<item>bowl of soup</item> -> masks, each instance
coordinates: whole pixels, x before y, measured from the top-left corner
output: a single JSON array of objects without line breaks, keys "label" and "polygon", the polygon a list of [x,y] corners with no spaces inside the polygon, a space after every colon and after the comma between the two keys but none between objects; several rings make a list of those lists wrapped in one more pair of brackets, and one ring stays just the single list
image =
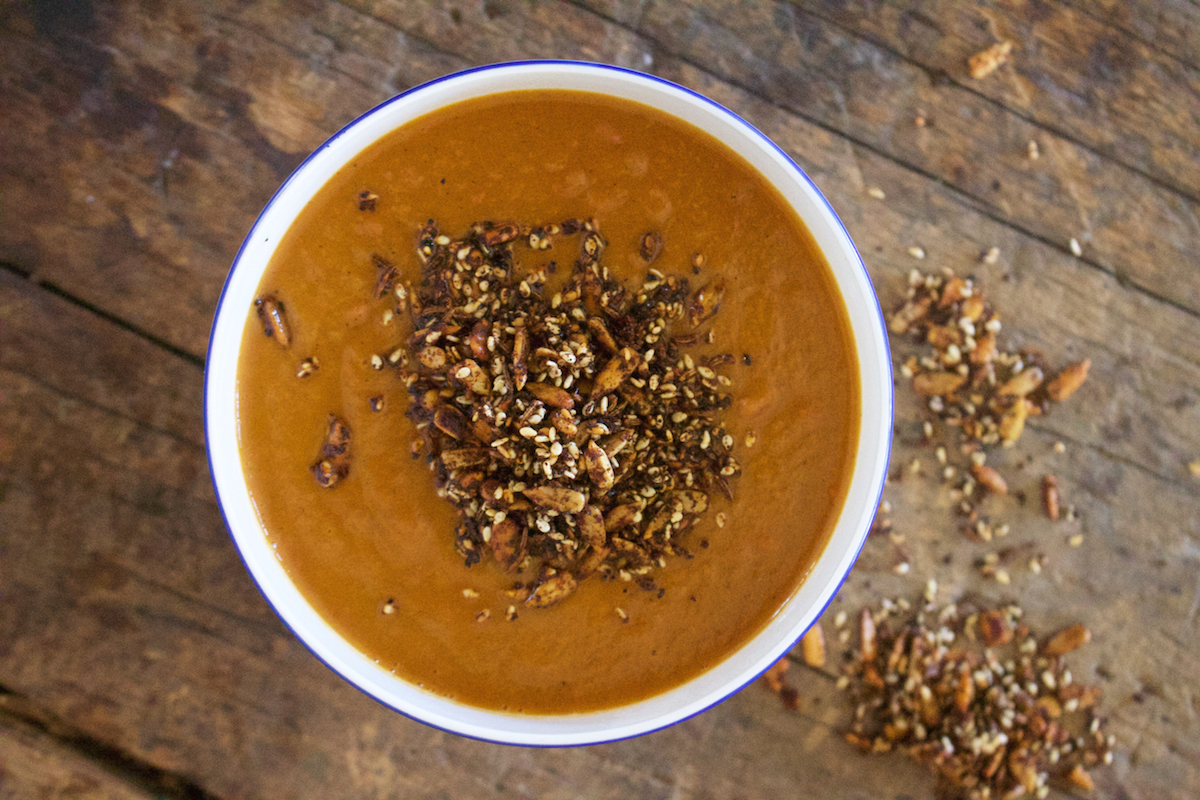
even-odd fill
[{"label": "bowl of soup", "polygon": [[599,64],[551,61],[496,65],[454,74],[410,90],[363,114],[314,152],[277,191],[253,226],[235,259],[219,302],[206,363],[205,422],[210,467],[224,518],[249,572],[280,617],[322,662],[377,701],[432,726],[479,739],[523,745],[578,745],[626,738],[669,726],[726,699],[782,657],[819,616],[849,572],[867,534],[885,477],[892,420],[892,379],[881,311],[861,258],[830,205],[793,159],[747,122],[704,96],[653,76]]}]

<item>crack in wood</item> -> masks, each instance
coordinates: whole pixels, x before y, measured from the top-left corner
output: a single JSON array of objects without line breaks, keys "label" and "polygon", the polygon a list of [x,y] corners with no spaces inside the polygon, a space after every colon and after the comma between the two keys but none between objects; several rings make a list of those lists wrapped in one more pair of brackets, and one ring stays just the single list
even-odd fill
[{"label": "crack in wood", "polygon": [[10,687],[0,684],[0,721],[25,728],[53,740],[57,744],[78,754],[129,786],[163,800],[222,800],[190,777],[155,765],[96,737],[56,715],[51,711],[41,707]]},{"label": "crack in wood", "polygon": [[859,32],[836,21],[811,10],[794,6],[792,0],[779,0],[787,3],[800,12],[841,32],[850,38],[863,42],[904,63],[930,74],[933,70],[938,72],[938,80],[949,86],[966,92],[980,100],[1065,141],[1085,152],[1107,160],[1143,178],[1155,186],[1192,202],[1200,202],[1200,195],[1172,183],[1118,157],[1116,151],[1101,150],[1064,130],[1006,104],[957,79],[952,75],[934,66],[925,64],[875,38],[864,37]]},{"label": "crack in wood", "polygon": [[31,277],[32,273],[14,263],[6,261],[0,261],[0,270],[11,273],[24,279],[28,279]]},{"label": "crack in wood", "polygon": [[[1200,61],[1194,62],[1187,60],[1172,50],[1164,47],[1154,40],[1143,36],[1135,29],[1121,25],[1113,19],[1094,13],[1090,4],[1092,0],[1086,0],[1081,4],[1075,2],[1058,0],[1059,4],[1110,28],[1130,37],[1154,51],[1175,61],[1180,64],[1193,70],[1200,69]],[[1200,7],[1200,5],[1193,0],[1192,5]]]},{"label": "crack in wood", "polygon": [[190,440],[176,431],[148,424],[128,414],[99,403],[84,396],[64,391],[62,387],[49,382],[40,376],[6,366],[0,362],[0,370],[27,380],[34,385],[59,397],[133,424],[142,430],[166,437],[189,449],[204,454],[206,450],[203,444]]},{"label": "crack in wood", "polygon": [[129,332],[187,362],[202,369],[206,366],[204,356],[194,354],[165,340],[158,336],[88,301],[73,294],[49,281],[36,280],[35,284],[40,288],[67,302],[93,314],[125,331]]}]

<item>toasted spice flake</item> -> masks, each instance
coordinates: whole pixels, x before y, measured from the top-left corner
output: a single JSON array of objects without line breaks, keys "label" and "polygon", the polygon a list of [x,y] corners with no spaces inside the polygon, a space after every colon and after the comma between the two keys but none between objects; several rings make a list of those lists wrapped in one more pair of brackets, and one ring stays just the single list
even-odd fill
[{"label": "toasted spice flake", "polygon": [[1090,775],[1081,764],[1076,764],[1067,775],[1067,781],[1073,786],[1087,792],[1091,792],[1095,791],[1095,784]]},{"label": "toasted spice flake", "polygon": [[642,259],[649,263],[654,262],[662,251],[663,245],[663,240],[661,235],[655,232],[649,232],[644,235],[640,242],[639,251]]},{"label": "toasted spice flake", "polygon": [[577,585],[576,579],[568,573],[559,573],[547,578],[539,584],[525,601],[526,605],[535,608],[545,608],[559,603],[573,592]]},{"label": "toasted spice flake", "polygon": [[287,347],[291,345],[291,334],[283,304],[273,294],[265,294],[256,298],[254,302],[258,316],[264,328],[265,335],[273,339],[282,346]]},{"label": "toasted spice flake", "polygon": [[1060,372],[1046,387],[1047,394],[1052,401],[1059,402],[1065,400],[1079,388],[1086,380],[1091,363],[1089,358],[1069,366]]},{"label": "toasted spice flake", "polygon": [[[377,255],[372,255],[372,259],[377,269],[375,296],[377,300],[393,292],[399,275],[397,268],[393,263]],[[385,318],[384,323],[388,324],[389,320]]]},{"label": "toasted spice flake", "polygon": [[971,56],[968,60],[969,69],[972,78],[979,80],[987,77],[997,70],[1000,66],[1010,61],[1013,44],[1009,41],[1001,41]]},{"label": "toasted spice flake", "polygon": [[762,677],[764,687],[773,693],[778,694],[785,708],[789,710],[799,710],[799,698],[798,691],[788,683],[786,676],[791,666],[789,660],[786,655],[769,667]]},{"label": "toasted spice flake", "polygon": [[803,657],[806,664],[812,667],[819,668],[824,666],[826,661],[826,650],[824,634],[819,621],[816,621],[804,635],[801,640]]},{"label": "toasted spice flake", "polygon": [[1091,634],[1089,629],[1081,623],[1075,623],[1058,631],[1049,638],[1042,647],[1043,654],[1049,656],[1062,656],[1077,649],[1091,640]]},{"label": "toasted spice flake", "polygon": [[[1038,651],[1037,642],[1018,606],[979,610],[964,602],[938,608],[929,603],[904,614],[905,604],[885,600],[876,615],[881,622],[869,650],[856,652],[837,685],[848,692],[855,710],[844,738],[864,752],[903,751],[927,766],[938,777],[937,798],[1010,798],[1047,795],[1050,779],[1069,781],[1072,773],[1098,763],[1111,763],[1113,740],[1102,732],[1103,721],[1096,708],[1098,689],[1075,682],[1057,652]],[[1003,632],[977,643],[973,631],[976,620],[982,629]],[[864,618],[872,618],[871,609],[863,609]]]},{"label": "toasted spice flake", "polygon": [[332,488],[348,475],[350,467],[350,443],[351,435],[349,426],[341,419],[331,414],[328,419],[326,434],[318,461],[312,466],[311,470],[320,486],[324,488]]},{"label": "toasted spice flake", "polygon": [[1004,612],[997,610],[990,610],[979,615],[977,622],[981,638],[988,647],[998,647],[1009,643],[1013,637],[1013,628]]},{"label": "toasted spice flake", "polygon": [[[421,232],[417,245],[424,275],[408,297],[413,331],[397,358],[386,359],[399,370],[411,398],[408,414],[419,431],[412,452],[428,458],[438,492],[458,509],[456,547],[468,566],[489,557],[502,569],[522,576],[520,600],[529,608],[547,608],[567,599],[589,575],[628,581],[648,590],[657,588],[648,573],[687,552],[681,541],[708,507],[712,490],[732,497],[731,479],[741,472],[731,435],[721,423],[721,414],[732,402],[721,367],[734,361],[731,356],[694,356],[687,350],[702,339],[692,328],[716,316],[725,288],[719,276],[693,295],[686,279],[650,268],[641,286],[633,290],[610,278],[602,262],[605,244],[594,223],[569,222],[532,228],[512,223],[475,226],[461,238],[446,237],[432,222]],[[571,274],[550,289],[545,268],[522,271],[519,248],[540,249],[569,235],[579,235],[579,254]]]},{"label": "toasted spice flake", "polygon": [[994,494],[1007,494],[1008,490],[1007,483],[995,469],[982,464],[977,464],[972,467],[971,473],[978,483],[983,486],[990,492]]},{"label": "toasted spice flake", "polygon": [[725,290],[725,283],[722,278],[717,280],[697,290],[688,308],[689,319],[693,327],[698,326],[716,314],[719,309]]},{"label": "toasted spice flake", "polygon": [[1060,517],[1060,501],[1057,478],[1052,475],[1046,475],[1041,482],[1041,493],[1043,509],[1047,517],[1052,520],[1057,521]]},{"label": "toasted spice flake", "polygon": [[357,195],[357,201],[359,210],[364,211],[375,211],[379,197],[376,193],[368,189],[364,189]]},{"label": "toasted spice flake", "polygon": [[297,370],[297,377],[301,378],[305,378],[310,376],[318,370],[320,365],[318,359],[314,357],[310,357],[301,362]]}]

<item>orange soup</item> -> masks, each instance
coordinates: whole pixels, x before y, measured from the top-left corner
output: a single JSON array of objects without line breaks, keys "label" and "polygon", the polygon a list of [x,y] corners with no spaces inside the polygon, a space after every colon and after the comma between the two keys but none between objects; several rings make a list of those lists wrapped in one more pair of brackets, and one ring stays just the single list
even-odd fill
[{"label": "orange soup", "polygon": [[[366,150],[322,188],[286,234],[259,287],[265,306],[249,310],[238,377],[238,420],[243,462],[257,513],[292,580],[330,625],[381,666],[428,690],[467,704],[518,713],[559,714],[610,708],[659,694],[711,668],[761,629],[800,584],[827,541],[848,488],[859,421],[857,363],[846,312],[827,264],[803,224],[781,196],[742,159],[705,133],[647,106],[589,93],[549,90],[516,92],[463,102],[408,123]],[[719,392],[729,399],[711,424],[738,467],[724,491],[705,491],[707,510],[681,526],[666,557],[636,575],[609,568],[585,577],[564,600],[542,609],[528,599],[536,576],[491,554],[465,560],[459,516],[431,470],[432,454],[411,447],[420,439],[405,377],[424,368],[411,363],[414,311],[395,292],[420,294],[424,265],[418,251],[430,220],[447,241],[467,236],[478,222],[512,221],[530,226],[594,219],[608,276],[635,293],[666,278],[688,282],[686,304],[708,287],[722,286],[719,311],[695,326],[679,321],[689,363],[719,364]],[[511,280],[542,273],[549,294],[579,267],[582,235],[567,228],[549,244],[529,246],[527,230],[511,246]],[[573,399],[581,430],[557,444],[588,446],[583,409],[598,390],[590,385],[564,388]],[[466,351],[465,332],[444,346],[458,360]],[[350,432],[348,449],[330,429],[331,418]],[[613,545],[614,534],[601,532],[593,550]],[[273,319],[288,335],[264,336]]]}]

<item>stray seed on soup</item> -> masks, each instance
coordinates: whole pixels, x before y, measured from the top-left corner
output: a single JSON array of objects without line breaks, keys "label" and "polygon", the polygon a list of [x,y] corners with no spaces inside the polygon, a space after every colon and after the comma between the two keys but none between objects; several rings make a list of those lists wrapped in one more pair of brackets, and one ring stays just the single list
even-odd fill
[{"label": "stray seed on soup", "polygon": [[256,310],[264,328],[265,335],[272,338],[284,347],[290,346],[291,336],[283,304],[273,295],[268,294],[259,296],[255,301]]},{"label": "stray seed on soup", "polygon": [[297,371],[297,377],[304,378],[313,374],[319,367],[319,362],[314,356],[301,362]]},{"label": "stray seed on soup", "polygon": [[663,247],[663,240],[660,234],[653,232],[649,232],[642,237],[639,250],[642,259],[651,264],[658,256],[661,252]]},{"label": "stray seed on soup", "polygon": [[364,189],[358,195],[357,199],[359,211],[375,211],[379,195],[368,189]]},{"label": "stray seed on soup", "polygon": [[319,484],[324,488],[331,488],[339,483],[349,473],[350,463],[350,454],[349,449],[351,436],[349,428],[346,423],[334,415],[330,415],[324,443],[321,452],[321,458],[310,468]]}]

